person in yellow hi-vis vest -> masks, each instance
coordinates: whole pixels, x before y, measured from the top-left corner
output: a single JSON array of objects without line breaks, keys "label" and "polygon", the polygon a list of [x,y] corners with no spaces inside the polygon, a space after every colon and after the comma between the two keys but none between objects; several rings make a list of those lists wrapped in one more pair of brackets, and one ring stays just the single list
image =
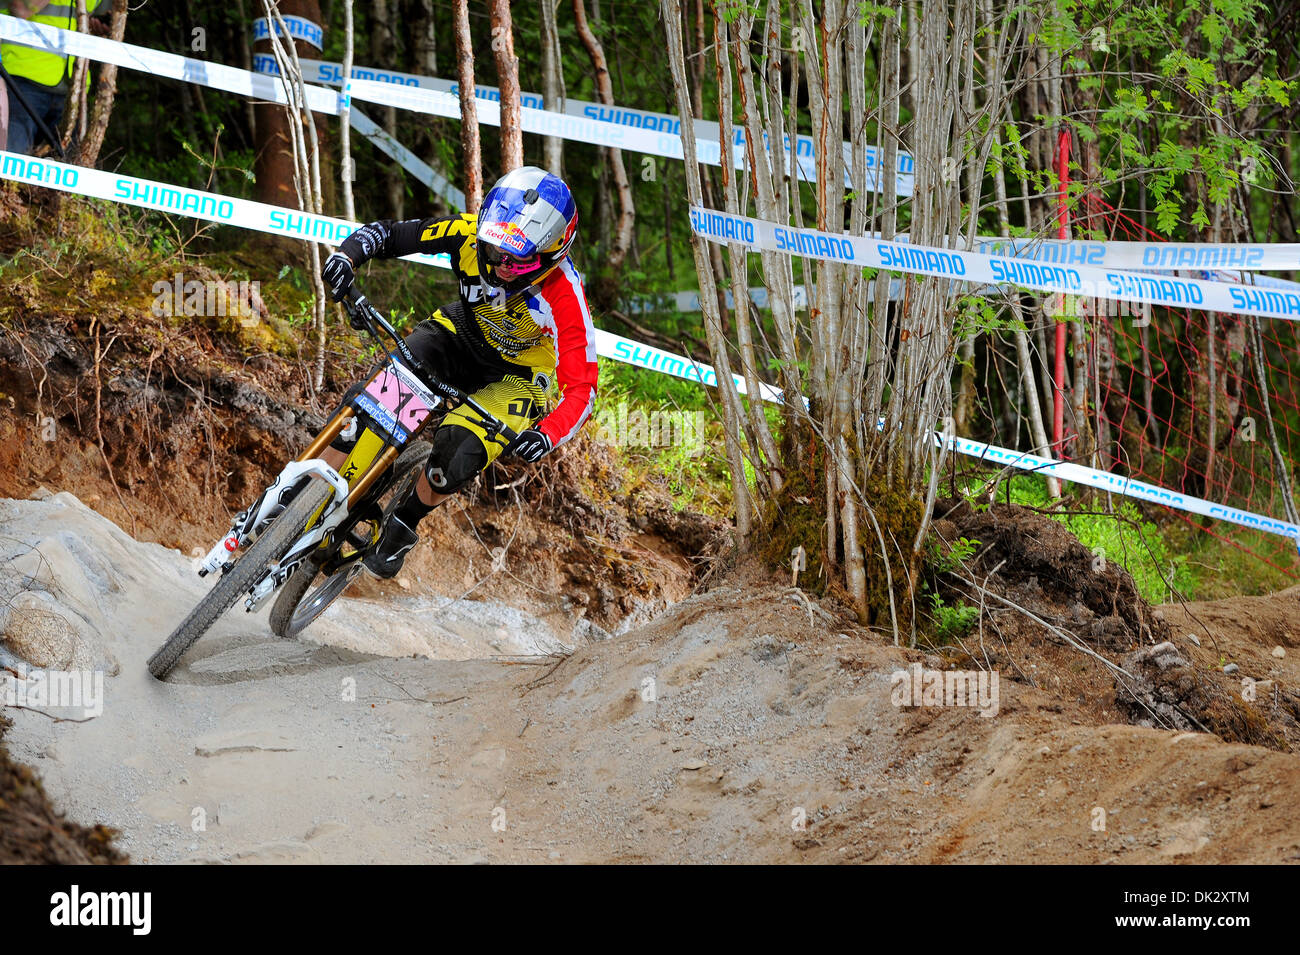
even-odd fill
[{"label": "person in yellow hi-vis vest", "polygon": [[[0,43],[0,59],[7,74],[8,127],[7,148],[10,152],[30,154],[42,134],[34,114],[52,130],[56,130],[62,117],[75,62],[74,58],[15,43]],[[7,0],[0,12],[36,23],[72,30],[78,29],[75,3],[48,3],[41,0]],[[90,1],[87,5],[95,16],[109,12],[111,0]],[[103,20],[90,19],[91,32],[103,36],[109,31]]]}]

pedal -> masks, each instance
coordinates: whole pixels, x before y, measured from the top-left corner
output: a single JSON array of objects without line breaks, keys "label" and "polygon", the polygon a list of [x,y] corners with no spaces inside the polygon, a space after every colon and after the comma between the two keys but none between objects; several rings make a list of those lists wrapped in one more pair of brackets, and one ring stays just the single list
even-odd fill
[{"label": "pedal", "polygon": [[347,557],[337,556],[321,565],[320,569],[320,573],[327,577],[331,576],[338,572],[339,570],[359,562],[364,552],[360,550]]}]

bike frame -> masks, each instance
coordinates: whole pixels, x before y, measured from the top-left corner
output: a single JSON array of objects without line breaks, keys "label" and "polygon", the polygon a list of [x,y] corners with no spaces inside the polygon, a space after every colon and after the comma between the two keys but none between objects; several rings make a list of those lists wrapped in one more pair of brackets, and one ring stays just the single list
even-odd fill
[{"label": "bike frame", "polygon": [[[421,401],[429,413],[412,428],[376,426],[362,421],[374,418],[362,404],[363,389],[353,389],[348,400],[297,459],[289,463],[253,504],[236,516],[229,531],[199,563],[198,576],[233,567],[235,552],[251,544],[288,505],[294,493],[312,479],[325,481],[334,492],[282,559],[267,568],[251,587],[245,605],[249,612],[255,611],[314,551],[331,544],[335,530],[365,503],[369,490],[389,469],[404,446],[415,441],[441,405],[463,404],[475,412],[488,438],[507,446],[517,438],[516,433],[467,395],[437,378],[413,353],[391,325],[355,288],[343,302],[354,327],[362,327],[378,340],[380,330],[397,345],[368,381],[373,382],[382,375],[391,375]],[[360,432],[340,471],[319,457],[340,434],[349,439]]]}]

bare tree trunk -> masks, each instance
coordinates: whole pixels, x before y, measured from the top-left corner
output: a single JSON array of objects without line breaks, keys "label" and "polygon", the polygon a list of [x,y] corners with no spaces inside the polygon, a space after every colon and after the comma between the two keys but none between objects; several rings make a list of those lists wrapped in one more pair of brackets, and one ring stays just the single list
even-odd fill
[{"label": "bare tree trunk", "polygon": [[[618,273],[631,247],[635,222],[635,212],[630,185],[620,148],[610,148],[605,150],[619,200],[620,210],[616,235],[607,260],[611,273]],[[594,70],[597,100],[604,105],[615,105],[608,68],[602,46],[588,24],[584,0],[573,0],[572,4],[578,33],[590,56]]]},{"label": "bare tree trunk", "polygon": [[[756,147],[766,139],[777,142],[783,135],[784,112],[781,81],[785,53],[781,42],[782,28],[778,3],[769,3],[763,32],[766,69],[766,85],[762,87],[766,103],[760,102],[751,67],[748,47],[738,43],[733,44],[733,55],[740,80],[740,91],[744,107],[742,115],[746,136],[746,155],[755,183],[754,197],[759,217],[773,221],[789,221],[791,194],[785,157]],[[793,297],[793,275],[791,258],[769,250],[761,252],[764,273],[770,286],[769,302],[777,335],[785,409],[788,415],[797,417],[805,414],[802,399],[804,384],[799,365],[799,346]],[[791,69],[796,69],[797,58],[792,58]]]},{"label": "bare tree trunk", "polygon": [[[879,157],[878,174],[884,176],[880,187],[872,196],[872,218],[877,222],[882,239],[895,239],[897,228],[897,179],[891,173],[897,166],[901,134],[900,117],[902,86],[900,29],[896,18],[888,18],[881,27],[880,113],[877,148]],[[877,418],[883,413],[880,398],[891,375],[892,361],[889,345],[890,274],[882,270],[876,276],[868,344],[869,363],[865,372],[866,381],[864,415]],[[909,14],[907,23],[909,50],[913,49],[918,28],[916,2],[908,5]],[[909,68],[915,71],[917,62],[913,51],[909,56]],[[863,466],[870,468],[864,457]]]},{"label": "bare tree trunk", "polygon": [[[1013,334],[1021,387],[1026,401],[1032,454],[1050,455],[1050,445],[1043,418],[1038,379],[1034,371],[1028,333],[1024,321],[1025,313],[1017,296],[1012,305]],[[994,42],[994,36],[1006,36],[1005,26],[999,27],[994,18],[996,9],[993,0],[982,0],[981,7],[985,23],[986,43],[986,57],[995,63],[994,76],[1001,77],[1000,62],[1006,47]],[[1004,238],[1010,238],[1010,218],[1004,164],[997,163],[994,170],[994,200],[999,222],[999,234]],[[1059,497],[1061,492],[1059,480],[1049,475],[1046,479],[1049,495],[1054,498]],[[1005,95],[999,105],[995,105],[996,115],[1004,113],[1008,106]],[[994,125],[991,142],[996,145],[1000,140],[1000,130]]]},{"label": "bare tree trunk", "polygon": [[[255,107],[256,129],[254,170],[256,183],[256,198],[262,202],[298,209],[294,181],[296,164],[293,149],[296,134],[289,128],[290,114],[284,105],[271,102],[258,102]],[[321,23],[319,3],[315,0],[278,0],[276,7],[281,15],[303,17],[315,23]],[[280,40],[304,57],[314,56],[315,51],[301,41],[292,40],[287,34]],[[254,52],[275,54],[274,35],[256,42]],[[274,19],[263,3],[262,16]]]},{"label": "bare tree trunk", "polygon": [[[561,66],[562,59],[556,17],[557,0],[539,0],[541,9],[543,81],[543,105],[547,111],[563,112],[564,82]],[[549,135],[543,139],[544,163],[548,170],[563,179],[563,139]]]},{"label": "bare tree trunk", "polygon": [[521,94],[518,70],[518,59],[514,52],[513,25],[510,9],[510,0],[491,0],[491,12],[492,48],[496,62],[500,97],[501,174],[523,166],[524,161],[521,121]]},{"label": "bare tree trunk", "polygon": [[475,97],[474,58],[468,11],[468,0],[454,0],[454,31],[457,60],[457,75],[461,113],[460,137],[462,150],[463,174],[463,188],[466,200],[466,212],[476,213],[481,205],[483,189],[481,150]]},{"label": "bare tree trunk", "polygon": [[[268,42],[275,58],[288,103],[284,110],[289,134],[296,207],[319,215],[323,212],[322,182],[320,166],[321,146],[313,112],[301,106],[305,101],[305,84],[296,45],[275,0],[262,0],[268,23]],[[313,389],[318,392],[323,388],[326,354],[326,326],[327,300],[321,273],[321,245],[313,242],[307,244],[307,260],[315,292],[313,304],[316,352],[312,378]]]},{"label": "bare tree trunk", "polygon": [[[743,551],[747,546],[753,523],[753,505],[744,470],[744,455],[740,440],[744,416],[730,368],[730,361],[723,337],[714,268],[703,238],[691,233],[691,247],[700,283],[700,300],[711,351],[714,357],[718,391],[721,400],[726,455],[733,474],[734,497],[736,509],[736,545]],[[660,0],[667,37],[667,52],[677,97],[679,115],[686,117],[692,113],[681,30],[681,0]],[[703,194],[699,164],[689,160],[685,165],[688,200],[693,204],[703,204]],[[692,123],[684,122],[680,125],[684,156],[696,156],[695,130]]]},{"label": "bare tree trunk", "polygon": [[[87,96],[86,79],[90,60],[80,56],[74,63],[67,103],[60,133],[60,138],[66,151],[72,144],[84,140],[86,133]],[[89,33],[89,20],[85,0],[76,0],[77,28],[80,33]]]},{"label": "bare tree trunk", "polygon": [[[117,65],[113,64],[100,64],[98,82],[88,130],[80,149],[77,161],[83,166],[93,167],[97,161],[106,133],[113,107],[116,90]],[[111,14],[110,37],[119,42],[123,39],[128,8],[128,0],[114,0]]]},{"label": "bare tree trunk", "polygon": [[342,66],[344,89],[344,104],[338,117],[340,144],[340,180],[344,203],[344,217],[350,222],[356,222],[356,214],[353,197],[352,184],[355,178],[355,169],[351,151],[350,98],[346,87],[350,81],[354,55],[354,38],[353,5],[352,0],[343,0],[344,16],[344,55]]},{"label": "bare tree trunk", "polygon": [[[748,395],[753,396],[746,404],[748,428],[747,438],[755,468],[772,490],[779,490],[782,483],[779,454],[757,397],[761,386],[754,343],[750,328],[747,256],[745,248],[737,243],[728,246],[737,338],[742,369]],[[730,45],[726,35],[728,28],[720,12],[715,7],[715,53],[720,101],[720,123],[721,169],[726,211],[736,215],[742,210],[733,155],[733,84],[730,69]],[[740,58],[743,70],[749,68],[747,55],[753,24],[753,17],[742,12],[733,25],[735,46],[742,51]]]},{"label": "bare tree trunk", "polygon": [[[394,58],[395,46],[390,16],[389,0],[372,0],[370,50],[371,62],[377,65],[391,63]],[[421,0],[422,9],[414,25],[414,39],[416,71],[435,76],[436,58],[433,54],[433,24],[430,0]],[[404,210],[405,192],[402,173],[395,163],[383,163],[383,175],[385,198],[385,214],[399,220],[405,218]],[[391,106],[381,107],[380,124],[386,132],[396,138],[396,108]]]},{"label": "bare tree trunk", "polygon": [[[705,0],[695,0],[693,30],[695,46],[690,58],[692,83],[691,90],[692,116],[696,119],[702,119],[704,91],[703,82],[707,53],[707,44],[705,28]],[[705,205],[715,208],[711,168],[703,164],[697,164],[697,173],[700,178]],[[707,252],[715,275],[723,275],[724,267],[721,249],[717,244],[707,242]],[[728,314],[725,291],[719,284],[715,287],[718,311],[725,329]],[[683,18],[683,37],[686,22]]]}]

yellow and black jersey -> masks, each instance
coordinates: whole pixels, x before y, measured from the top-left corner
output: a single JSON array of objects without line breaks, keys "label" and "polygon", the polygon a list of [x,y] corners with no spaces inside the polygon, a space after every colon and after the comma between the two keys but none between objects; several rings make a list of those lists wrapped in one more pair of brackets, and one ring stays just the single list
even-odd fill
[{"label": "yellow and black jersey", "polygon": [[562,395],[559,405],[538,424],[557,447],[576,434],[593,410],[597,375],[595,330],[588,307],[581,277],[567,257],[537,284],[513,294],[489,286],[480,276],[476,247],[477,215],[463,214],[445,217],[398,221],[384,219],[364,226],[345,239],[340,248],[356,265],[371,258],[398,257],[415,253],[447,255],[458,282],[462,309],[438,309],[432,319],[462,337],[487,362],[507,361],[553,376]]}]

